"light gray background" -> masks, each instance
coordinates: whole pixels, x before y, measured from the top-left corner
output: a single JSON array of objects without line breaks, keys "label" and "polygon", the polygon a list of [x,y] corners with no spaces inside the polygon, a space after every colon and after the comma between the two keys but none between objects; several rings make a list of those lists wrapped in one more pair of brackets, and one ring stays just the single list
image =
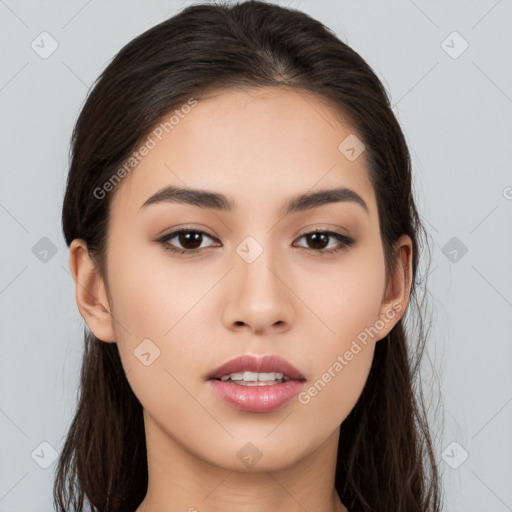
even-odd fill
[{"label": "light gray background", "polygon": [[[298,0],[278,3],[303,10],[326,24],[367,60],[387,87],[413,156],[417,203],[435,241],[429,286],[438,312],[428,350],[439,375],[446,416],[443,438],[438,430],[438,455],[446,489],[445,512],[512,512],[512,375],[509,367],[512,359],[512,173],[511,154],[512,108],[512,1],[453,1],[401,0],[384,2],[353,0]],[[0,512],[50,511],[55,461],[45,470],[39,464],[51,461],[51,449],[43,441],[59,452],[74,410],[82,349],[82,319],[76,306],[67,250],[60,227],[60,210],[66,179],[70,133],[88,89],[116,52],[134,37],[192,2],[171,1],[30,1],[0,0],[0,84],[1,152],[0,220],[2,229],[0,259],[1,354],[0,361]],[[30,45],[45,30],[59,43],[56,51],[44,60]],[[41,238],[46,237],[55,245],[57,253],[36,256]],[[465,39],[469,46],[461,55]]]}]

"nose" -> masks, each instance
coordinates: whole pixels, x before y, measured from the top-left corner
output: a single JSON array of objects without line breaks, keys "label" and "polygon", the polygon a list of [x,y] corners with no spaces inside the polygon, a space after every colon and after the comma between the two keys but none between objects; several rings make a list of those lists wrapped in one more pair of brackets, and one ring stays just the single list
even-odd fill
[{"label": "nose", "polygon": [[265,249],[252,263],[247,261],[236,253],[234,255],[234,268],[230,273],[226,287],[226,300],[223,312],[223,320],[228,329],[239,331],[247,330],[254,334],[267,334],[285,331],[289,329],[293,320],[293,306],[292,299],[294,295],[287,281],[291,279],[285,265],[272,255],[270,250]]}]

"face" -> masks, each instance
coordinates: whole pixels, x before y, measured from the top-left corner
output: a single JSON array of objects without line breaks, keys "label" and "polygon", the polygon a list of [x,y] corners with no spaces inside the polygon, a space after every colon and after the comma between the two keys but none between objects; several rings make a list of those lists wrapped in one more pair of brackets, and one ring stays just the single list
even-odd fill
[{"label": "face", "polygon": [[[251,470],[242,463],[239,451],[249,441],[262,456],[254,468],[268,470],[282,468],[315,451],[328,439],[335,437],[340,425],[357,402],[369,373],[375,346],[404,314],[408,294],[407,267],[387,284],[375,193],[370,182],[364,150],[357,158],[341,143],[355,132],[339,121],[327,105],[311,94],[278,88],[221,91],[200,101],[167,132],[153,132],[154,147],[116,187],[111,207],[107,253],[109,302],[104,302],[107,313],[84,316],[95,335],[106,342],[117,342],[128,381],[143,407],[146,425],[163,448],[171,445],[212,464],[232,470]],[[281,356],[305,376],[293,397],[275,409],[264,412],[245,411],[219,398],[207,376],[224,362],[244,354]],[[168,186],[223,194],[227,203],[186,201],[147,199]],[[324,201],[297,201],[285,211],[296,196],[335,189],[349,189]],[[233,384],[242,390],[257,389]]]}]

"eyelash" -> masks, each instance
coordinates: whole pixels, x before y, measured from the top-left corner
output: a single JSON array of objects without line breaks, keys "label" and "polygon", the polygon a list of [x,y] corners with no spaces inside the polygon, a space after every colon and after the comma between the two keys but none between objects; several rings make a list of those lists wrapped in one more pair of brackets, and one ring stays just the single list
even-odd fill
[{"label": "eyelash", "polygon": [[[342,245],[333,249],[322,249],[320,250],[310,249],[314,252],[322,256],[330,255],[342,251],[346,250],[355,243],[354,239],[333,231],[319,229],[302,234],[299,239],[312,234],[319,233],[328,235],[338,240]],[[164,250],[169,251],[174,254],[191,254],[200,252],[205,249],[178,249],[169,245],[168,240],[169,240],[182,233],[199,233],[215,240],[217,239],[202,230],[183,228],[176,231],[174,231],[162,237],[156,241],[163,245]]]}]

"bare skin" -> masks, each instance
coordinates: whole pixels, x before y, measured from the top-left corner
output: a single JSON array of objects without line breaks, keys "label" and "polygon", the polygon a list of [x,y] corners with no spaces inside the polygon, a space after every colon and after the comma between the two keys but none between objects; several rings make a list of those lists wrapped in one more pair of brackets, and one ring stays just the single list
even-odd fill
[{"label": "bare skin", "polygon": [[[279,88],[225,90],[200,101],[116,187],[109,229],[107,283],[103,281],[89,258],[84,240],[74,240],[70,249],[70,265],[76,286],[76,299],[81,314],[95,336],[107,343],[117,343],[128,381],[144,408],[149,478],[148,493],[136,512],[260,512],[265,509],[286,512],[348,512],[333,486],[340,425],[356,404],[369,373],[376,343],[384,338],[406,311],[410,291],[412,243],[405,235],[397,243],[398,268],[387,283],[375,193],[370,182],[364,152],[352,162],[337,147],[353,130],[337,120],[328,106],[310,94]],[[295,398],[274,412],[242,412],[223,402],[212,392],[205,375],[229,359],[246,354],[280,354],[306,375],[305,391],[321,378],[327,385],[301,402]],[[213,191],[224,194],[235,203],[231,212],[181,203],[161,202],[140,208],[151,195],[168,185]],[[363,198],[368,210],[355,201],[338,201],[281,216],[282,205],[294,195],[345,186]],[[165,246],[190,251],[193,247],[177,235],[163,243],[155,240],[182,228],[204,231],[198,254],[172,254]],[[332,235],[325,235],[324,245],[305,235],[315,230],[336,232],[355,239],[355,243],[328,255],[320,252],[344,245]],[[333,364],[352,349],[360,334],[373,325],[375,332],[339,371],[333,372]],[[134,353],[145,338],[161,351],[150,365],[144,365]],[[248,467],[238,455],[243,446],[254,446],[262,458]],[[262,253],[249,263],[236,249],[240,247]],[[331,369],[331,379],[323,376]]]}]

